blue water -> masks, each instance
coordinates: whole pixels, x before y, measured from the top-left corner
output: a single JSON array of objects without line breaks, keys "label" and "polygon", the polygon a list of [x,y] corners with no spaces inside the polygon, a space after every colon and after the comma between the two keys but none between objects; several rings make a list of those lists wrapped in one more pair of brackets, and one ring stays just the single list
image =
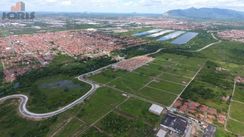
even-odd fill
[{"label": "blue water", "polygon": [[186,44],[187,43],[198,35],[198,33],[192,32],[187,32],[187,33],[179,37],[170,43],[178,45]]},{"label": "blue water", "polygon": [[132,36],[138,36],[138,37],[147,35],[159,32],[160,31],[162,30],[160,29],[154,29],[149,31],[137,33]]},{"label": "blue water", "polygon": [[160,41],[166,41],[177,37],[185,33],[184,31],[178,31],[174,32],[162,37],[159,39],[157,40]]}]

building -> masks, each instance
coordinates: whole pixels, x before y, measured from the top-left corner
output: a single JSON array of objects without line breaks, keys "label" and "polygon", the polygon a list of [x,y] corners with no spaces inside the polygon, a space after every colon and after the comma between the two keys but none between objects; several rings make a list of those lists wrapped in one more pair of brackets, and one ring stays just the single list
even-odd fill
[{"label": "building", "polygon": [[186,130],[188,126],[188,123],[187,119],[184,118],[173,114],[172,113],[168,113],[162,121],[160,125],[161,125],[161,127],[172,131],[180,135],[184,135]]},{"label": "building", "polygon": [[157,115],[161,115],[161,114],[164,109],[164,108],[158,105],[154,104],[152,104],[152,105],[149,109],[150,112]]},{"label": "building", "polygon": [[160,129],[157,134],[156,137],[165,137],[167,134],[168,133],[164,130]]},{"label": "building", "polygon": [[208,127],[204,130],[204,134],[203,137],[215,137],[216,127],[212,125],[208,125]]},{"label": "building", "polygon": [[11,6],[11,12],[24,12],[25,10],[25,3],[20,1],[21,2],[17,2],[15,5]]}]

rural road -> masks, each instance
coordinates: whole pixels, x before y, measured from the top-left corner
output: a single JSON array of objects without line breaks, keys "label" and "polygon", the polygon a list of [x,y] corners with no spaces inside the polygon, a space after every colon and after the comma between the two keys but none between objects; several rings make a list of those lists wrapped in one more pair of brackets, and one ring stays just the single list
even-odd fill
[{"label": "rural road", "polygon": [[87,73],[85,74],[80,76],[77,78],[81,81],[91,85],[92,86],[90,90],[84,95],[78,99],[64,107],[58,110],[52,112],[40,114],[30,112],[27,108],[27,103],[29,98],[25,95],[21,94],[12,95],[1,98],[0,99],[0,103],[1,103],[7,100],[12,99],[19,99],[20,101],[19,107],[18,110],[21,115],[26,118],[38,120],[43,119],[49,118],[64,112],[70,109],[76,105],[81,103],[95,92],[99,86],[93,82],[88,80],[85,80],[83,77],[89,73]]},{"label": "rural road", "polygon": [[[7,100],[14,99],[18,99],[20,100],[20,104],[19,105],[18,110],[21,115],[26,118],[38,120],[49,118],[55,116],[68,110],[72,108],[78,104],[82,103],[86,99],[96,92],[96,90],[100,87],[95,82],[85,79],[85,77],[96,74],[107,68],[111,67],[117,63],[114,63],[101,68],[91,72],[86,73],[77,77],[79,81],[81,81],[91,85],[91,89],[84,95],[78,99],[64,107],[58,110],[52,112],[39,114],[31,112],[27,109],[28,97],[28,96],[21,94],[10,95],[2,98],[0,98],[0,104]],[[154,54],[155,54],[163,50],[164,49],[160,49],[155,52],[147,54],[144,56],[148,56]]]}]

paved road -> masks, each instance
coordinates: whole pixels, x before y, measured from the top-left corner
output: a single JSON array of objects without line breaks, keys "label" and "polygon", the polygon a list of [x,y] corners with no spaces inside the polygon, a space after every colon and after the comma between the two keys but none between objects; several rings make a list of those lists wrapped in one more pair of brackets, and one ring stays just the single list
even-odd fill
[{"label": "paved road", "polygon": [[82,75],[78,77],[79,80],[86,83],[91,85],[92,86],[90,90],[84,95],[78,99],[64,107],[58,110],[52,112],[39,114],[30,112],[27,108],[28,97],[26,95],[20,94],[12,95],[4,97],[0,99],[0,103],[10,99],[19,99],[20,101],[19,107],[18,109],[21,115],[26,118],[35,119],[37,120],[42,119],[49,118],[64,112],[69,109],[75,106],[76,105],[81,103],[95,92],[99,87],[100,86],[91,81],[87,80],[83,78],[84,75],[88,75],[88,73],[83,75]]},{"label": "paved road", "polygon": [[[92,86],[90,90],[84,95],[78,99],[64,107],[58,110],[52,112],[39,114],[31,112],[27,109],[28,97],[28,96],[21,94],[17,94],[8,96],[1,98],[0,99],[0,103],[2,103],[7,100],[14,99],[19,99],[20,101],[19,107],[18,109],[20,113],[23,117],[32,119],[36,119],[36,120],[49,118],[64,112],[80,103],[85,102],[83,101],[92,95],[92,94],[96,92],[96,90],[100,87],[95,82],[85,79],[85,77],[96,74],[107,68],[108,68],[116,64],[116,63],[112,64],[111,64],[96,70],[79,76],[76,78],[81,81],[91,85]],[[163,50],[164,49],[160,49],[153,53],[147,54],[145,55],[150,55],[155,54]]]},{"label": "paved road", "polygon": [[214,45],[218,44],[222,42],[222,40],[220,40],[212,33],[211,32],[212,37],[216,40],[218,41],[216,42],[212,42],[214,43],[209,44],[202,48],[192,52],[200,52]]}]

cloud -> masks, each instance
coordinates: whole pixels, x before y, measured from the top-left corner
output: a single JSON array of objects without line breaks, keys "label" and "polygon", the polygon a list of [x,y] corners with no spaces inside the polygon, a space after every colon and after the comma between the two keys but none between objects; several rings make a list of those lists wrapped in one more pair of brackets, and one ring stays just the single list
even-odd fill
[{"label": "cloud", "polygon": [[[157,13],[161,13],[171,9],[182,9],[192,7],[198,7],[196,8],[205,7],[212,7],[225,8],[239,10],[244,10],[244,0],[23,0],[26,4],[26,9],[34,11],[76,11],[81,12],[85,11],[98,12],[140,12]],[[18,0],[1,0],[0,3],[1,7],[4,7],[0,10],[9,10],[11,5]]]}]

